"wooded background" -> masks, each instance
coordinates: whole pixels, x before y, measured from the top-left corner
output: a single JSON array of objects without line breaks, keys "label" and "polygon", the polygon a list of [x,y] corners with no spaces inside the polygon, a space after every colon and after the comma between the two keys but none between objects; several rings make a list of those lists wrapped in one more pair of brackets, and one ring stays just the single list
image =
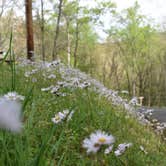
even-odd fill
[{"label": "wooded background", "polygon": [[[67,65],[78,68],[103,82],[104,85],[118,91],[127,97],[138,96],[144,96],[144,105],[152,105],[165,106],[166,96],[166,30],[165,24],[163,21],[162,29],[154,23],[154,20],[148,18],[140,13],[139,4],[135,2],[134,6],[127,9],[121,12],[117,12],[116,5],[110,1],[96,2],[95,7],[81,6],[79,0],[33,0],[20,1],[12,0],[0,0],[0,50],[6,51],[9,46],[11,31],[13,35],[13,49],[17,59],[21,57],[26,57],[32,60],[41,60],[46,61],[55,60],[60,58]],[[106,29],[104,27],[104,16],[110,14],[110,27]],[[96,29],[101,29],[107,34],[107,38],[101,41]],[[124,94],[122,90],[127,90],[130,94]]]}]

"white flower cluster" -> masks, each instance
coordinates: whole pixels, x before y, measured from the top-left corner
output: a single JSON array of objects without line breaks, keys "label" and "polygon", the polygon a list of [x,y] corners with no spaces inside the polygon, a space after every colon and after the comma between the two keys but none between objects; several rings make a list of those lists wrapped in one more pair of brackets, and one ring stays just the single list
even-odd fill
[{"label": "white flower cluster", "polygon": [[67,121],[71,120],[72,117],[74,113],[74,111],[64,110],[62,111],[64,112],[59,112],[56,114],[55,115],[52,119],[51,119],[53,123],[57,124],[61,122],[66,119]]},{"label": "white flower cluster", "polygon": [[[81,89],[89,87],[89,90],[95,91],[97,93],[101,96],[105,97],[113,103],[114,105],[123,107],[124,108],[128,111],[128,113],[138,118],[139,121],[144,124],[149,124],[148,119],[147,121],[143,115],[142,117],[142,113],[135,111],[134,105],[137,105],[138,102],[136,98],[134,98],[129,102],[119,96],[117,91],[114,91],[105,87],[103,84],[77,69],[74,69],[70,67],[63,64],[58,60],[59,61],[54,61],[50,63],[48,62],[40,62],[42,61],[36,62],[32,62],[31,65],[37,70],[43,71],[43,73],[46,72],[46,74],[43,74],[44,79],[48,79],[48,77],[52,79],[56,79],[56,76],[53,76],[55,72],[55,71],[59,73],[62,79],[62,81],[53,86],[47,88],[43,88],[40,90],[45,91],[49,91],[54,94],[58,96],[66,96],[66,94],[58,92],[61,88],[66,87],[73,89],[77,88],[81,88]],[[27,65],[31,64],[28,60]],[[127,93],[126,91],[122,91],[123,93]],[[48,75],[47,71],[48,73],[49,71],[49,77]],[[25,60],[24,63],[25,65]]]},{"label": "white flower cluster", "polygon": [[22,127],[21,118],[21,105],[20,101],[24,100],[24,96],[19,95],[15,92],[9,92],[0,98],[0,128],[12,131],[13,132],[20,132]]},{"label": "white flower cluster", "polygon": [[[99,130],[95,132],[90,135],[89,138],[84,139],[83,144],[83,148],[87,149],[87,154],[92,153],[96,153],[100,150],[103,145],[105,146],[103,147],[107,146],[104,152],[106,154],[110,154],[108,153],[112,152],[113,148],[113,143],[114,145],[115,140],[114,136],[108,134],[102,131]],[[132,146],[132,143],[122,143],[124,144],[119,144],[117,149],[116,149],[114,153],[117,157],[118,156],[122,155],[125,151],[125,150],[131,146]]]},{"label": "white flower cluster", "polygon": [[36,69],[31,70],[33,71],[29,71],[25,72],[24,76],[27,77],[29,77],[34,74],[38,72],[38,70]]},{"label": "white flower cluster", "polygon": [[[144,116],[142,116],[142,113],[133,111],[136,109],[132,105],[137,105],[138,101],[137,98],[134,98],[129,102],[118,95],[118,92],[116,91],[111,90],[107,88],[101,83],[92,78],[86,74],[77,69],[74,69],[63,64],[58,60],[59,61],[54,61],[50,63],[46,62],[33,62],[25,61],[23,62],[24,66],[29,64],[36,68],[30,72],[25,74],[26,77],[28,77],[33,74],[34,74],[38,71],[42,71],[43,73],[42,75],[44,79],[56,79],[55,71],[59,73],[62,79],[62,80],[56,83],[56,85],[52,85],[46,88],[42,88],[41,91],[49,91],[54,94],[64,96],[66,95],[58,91],[60,90],[60,89],[65,87],[73,89],[78,88],[84,89],[85,88],[89,87],[90,90],[94,91],[100,95],[105,97],[109,100],[111,100],[114,105],[123,107],[131,114],[138,117],[138,119],[142,122],[147,124],[148,123]],[[83,142],[83,147],[87,149],[87,153],[94,153],[98,152],[101,148],[102,146],[106,147],[104,152],[105,154],[109,154],[113,149],[113,143],[115,142],[115,138],[113,136],[106,133],[102,131],[95,131],[97,132],[91,134],[89,138],[86,138]],[[69,120],[71,119],[74,112],[75,111],[64,110],[63,112],[59,112],[52,118],[52,122],[56,124],[60,123],[64,120]],[[120,144],[114,152],[115,155],[118,156],[122,155],[125,151],[125,150],[131,146],[132,146],[132,143],[122,143],[124,144]],[[128,94],[128,92],[126,91],[121,91],[121,93]],[[146,153],[142,147],[139,148]]]},{"label": "white flower cluster", "polygon": [[63,97],[67,95],[66,93],[63,93],[59,91],[61,87],[62,86],[58,85],[55,86],[52,85],[46,88],[41,88],[41,91],[45,92],[50,91],[50,93],[55,94],[57,96],[63,96]]}]

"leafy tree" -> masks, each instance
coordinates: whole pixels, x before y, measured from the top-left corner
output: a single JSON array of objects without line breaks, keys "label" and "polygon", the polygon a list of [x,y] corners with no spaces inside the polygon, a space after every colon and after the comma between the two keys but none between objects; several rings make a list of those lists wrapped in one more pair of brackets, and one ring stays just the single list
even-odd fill
[{"label": "leafy tree", "polygon": [[60,22],[62,11],[63,0],[59,0],[58,9],[58,14],[56,28],[55,30],[54,43],[52,56],[53,60],[57,59],[57,43],[59,34],[59,30]]},{"label": "leafy tree", "polygon": [[154,57],[151,53],[151,49],[152,40],[155,35],[155,29],[150,26],[150,25],[146,23],[147,21],[143,15],[139,14],[139,7],[138,3],[135,3],[134,7],[128,8],[125,12],[123,16],[119,16],[118,19],[119,19],[119,23],[121,27],[115,27],[110,30],[110,36],[116,43],[119,46],[120,50],[121,59],[123,63],[123,66],[125,70],[128,82],[128,89],[130,93],[134,96],[137,94],[139,95],[143,95],[143,91],[145,87],[145,79],[146,79],[145,75],[148,69],[154,61]]}]

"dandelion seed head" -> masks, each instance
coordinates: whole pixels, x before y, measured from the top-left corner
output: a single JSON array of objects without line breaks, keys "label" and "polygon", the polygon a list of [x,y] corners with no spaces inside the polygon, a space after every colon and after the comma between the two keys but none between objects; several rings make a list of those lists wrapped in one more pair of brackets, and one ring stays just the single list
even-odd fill
[{"label": "dandelion seed head", "polygon": [[13,132],[20,132],[22,128],[21,117],[21,104],[16,100],[6,100],[5,98],[1,98],[0,101],[0,128],[12,131]]}]

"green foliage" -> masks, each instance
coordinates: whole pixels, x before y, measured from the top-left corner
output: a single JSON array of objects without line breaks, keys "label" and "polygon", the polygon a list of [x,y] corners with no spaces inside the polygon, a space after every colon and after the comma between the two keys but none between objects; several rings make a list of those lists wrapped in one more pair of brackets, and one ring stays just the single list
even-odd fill
[{"label": "green foliage", "polygon": [[[78,0],[63,0],[62,15],[60,22],[60,29],[59,36],[57,40],[57,52],[60,59],[65,63],[74,66],[74,62],[76,58],[76,67],[77,67],[99,79],[107,86],[117,90],[121,90],[125,89],[129,91],[130,96],[145,96],[145,105],[165,105],[166,87],[166,81],[165,76],[166,72],[166,59],[165,52],[166,38],[165,31],[161,32],[152,19],[149,19],[145,16],[141,14],[139,4],[136,2],[133,7],[126,9],[118,14],[116,8],[116,4],[109,0],[93,0],[95,6],[85,6]],[[58,1],[49,0],[44,2],[44,32],[41,26],[42,21],[40,1],[33,1],[34,18],[34,25],[35,53],[36,59],[42,59],[42,33],[44,33],[44,41],[46,60],[52,59],[53,45],[56,23],[58,12]],[[16,59],[22,56],[25,56],[26,50],[26,41],[25,20],[17,16],[12,8],[14,4],[12,0],[12,6],[5,6],[3,15],[0,18],[1,23],[0,42],[0,48],[3,52],[9,45],[11,27],[14,27],[13,32],[13,48]],[[105,23],[103,18],[107,15],[110,17],[110,28],[108,32],[109,37],[101,43],[99,43],[98,29],[106,31],[104,25]],[[14,78],[13,80],[13,90],[14,88]],[[70,63],[68,57],[70,55]],[[12,69],[14,72],[14,64]]]},{"label": "green foliage", "polygon": [[78,68],[85,72],[93,74],[92,73],[92,71],[94,71],[96,67],[96,58],[94,53],[93,52],[94,49],[96,48],[97,34],[94,33],[89,25],[86,24],[81,27],[80,39],[79,50],[78,64]]},{"label": "green foliage", "polygon": [[[133,7],[128,8],[118,15],[115,16],[117,20],[116,26],[110,28],[109,34],[109,38],[110,42],[114,41],[114,45],[117,45],[118,49],[119,63],[121,63],[124,70],[126,77],[122,74],[128,85],[128,90],[130,93],[130,95],[139,96],[144,95],[146,104],[149,99],[148,99],[152,94],[150,93],[151,89],[148,85],[152,82],[151,78],[148,78],[150,73],[158,69],[158,63],[161,55],[158,51],[159,46],[158,39],[157,31],[148,23],[148,19],[144,16],[139,13],[139,6],[137,2]],[[157,55],[160,54],[160,56]]]},{"label": "green foliage", "polygon": [[[25,165],[38,166],[57,165],[65,166],[78,165],[109,165],[111,164],[121,166],[121,165],[136,166],[144,165],[163,166],[166,164],[165,149],[165,143],[162,143],[158,137],[147,127],[141,125],[132,117],[127,117],[125,111],[114,107],[106,99],[91,91],[87,90],[79,90],[81,89],[72,90],[64,88],[65,92],[71,94],[64,97],[58,97],[53,94],[45,92],[41,92],[41,88],[49,86],[51,84],[55,84],[55,80],[50,81],[44,80],[41,73],[35,74],[35,76],[25,79],[24,76],[24,71],[28,71],[28,68],[20,68],[16,66],[17,70],[16,91],[22,95],[29,96],[29,94],[33,94],[28,100],[24,112],[24,127],[22,133],[18,134],[12,134],[7,131],[0,131],[0,144],[1,150],[0,161],[0,165],[4,165],[11,166],[16,165],[20,166]],[[116,142],[114,147],[114,151],[120,142],[132,142],[133,146],[129,149],[121,156],[117,157],[112,153],[108,155],[104,155],[102,150],[95,154],[87,155],[85,151],[82,147],[82,140],[97,129],[103,130],[112,134],[116,137]],[[75,109],[75,113],[71,121],[56,125],[51,122],[51,118],[58,112],[68,108]],[[0,83],[1,90],[0,93],[2,95],[9,90],[9,66],[5,65],[3,68],[3,78]],[[144,154],[138,146],[143,145],[148,152],[148,154]],[[32,82],[32,77],[35,77],[38,81],[35,83]],[[34,86],[33,92],[28,90]],[[60,81],[59,76],[56,81]],[[2,75],[2,70],[0,70],[0,74]]]}]

